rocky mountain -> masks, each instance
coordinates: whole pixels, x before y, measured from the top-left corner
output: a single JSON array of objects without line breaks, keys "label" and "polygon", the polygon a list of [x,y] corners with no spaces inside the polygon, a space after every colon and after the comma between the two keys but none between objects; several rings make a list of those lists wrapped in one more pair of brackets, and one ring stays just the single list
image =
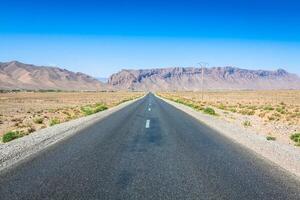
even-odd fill
[{"label": "rocky mountain", "polygon": [[[213,67],[213,68],[204,68],[204,82],[203,86],[205,90],[258,90],[281,89],[300,89],[300,79],[297,75],[289,73],[283,69],[279,69],[275,71],[255,70],[240,69],[233,67]],[[122,89],[136,90],[157,91],[189,90],[196,91],[201,89],[201,69],[191,67],[187,68],[178,67],[174,68],[149,69],[137,70],[124,70],[112,75],[107,83],[115,88]]]},{"label": "rocky mountain", "polygon": [[79,72],[75,73],[67,70],[56,67],[49,67],[37,66],[23,63],[15,61],[11,61],[13,62],[0,63],[0,89],[20,89],[37,90],[42,89],[47,90],[51,89],[66,90],[102,90],[106,88],[106,85],[92,77],[88,75]]},{"label": "rocky mountain", "polygon": [[[47,90],[51,89],[64,90],[87,90],[91,91],[102,90],[132,90],[155,91],[166,91],[183,90],[196,91],[201,89],[201,69],[192,67],[184,68],[180,67],[155,69],[131,70],[123,70],[113,75],[108,79],[108,83],[104,83],[88,75],[78,72],[77,73],[56,67],[50,67],[38,66],[12,61],[13,62],[0,63],[0,89],[14,89]],[[297,75],[289,73],[283,69],[279,69],[275,71],[255,70],[240,69],[233,67],[215,67],[204,69],[204,84],[203,86],[205,90],[257,90],[280,89],[300,89],[300,79]]]}]

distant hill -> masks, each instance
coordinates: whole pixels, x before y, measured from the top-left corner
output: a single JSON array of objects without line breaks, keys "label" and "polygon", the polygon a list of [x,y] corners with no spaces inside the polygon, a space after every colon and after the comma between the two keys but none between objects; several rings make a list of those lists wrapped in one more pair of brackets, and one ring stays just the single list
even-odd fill
[{"label": "distant hill", "polygon": [[[0,89],[10,90],[15,89],[40,90],[75,90],[79,91],[114,90],[132,90],[155,91],[169,91],[182,90],[197,91],[201,89],[201,69],[191,67],[185,68],[181,67],[153,69],[131,70],[122,70],[115,74],[111,75],[106,84],[106,79],[101,79],[104,83],[88,75],[79,72],[75,73],[68,70],[55,67],[51,67],[37,66],[29,64],[25,64],[17,61],[0,63]],[[259,90],[282,89],[300,89],[300,79],[297,75],[289,73],[283,69],[279,69],[275,71],[257,70],[250,70],[231,67],[215,67],[211,68],[205,68],[204,73],[204,90]]]},{"label": "distant hill", "polygon": [[[289,73],[283,69],[279,69],[275,71],[241,69],[233,67],[213,67],[213,68],[204,68],[204,89],[209,90],[258,90],[281,89],[300,89],[300,79],[297,75]],[[137,70],[124,70],[112,75],[109,79],[108,84],[115,88],[122,89],[136,90],[157,91],[189,90],[196,91],[201,89],[201,69],[199,68],[188,67],[188,68],[177,67],[175,68],[147,69]]]},{"label": "distant hill", "polygon": [[29,64],[25,64],[17,61],[11,61],[13,62],[0,63],[0,89],[17,89],[40,90],[48,90],[52,89],[57,90],[103,90],[107,88],[105,84],[90,76],[79,72],[75,73],[67,70],[56,67],[51,67],[37,66]]}]

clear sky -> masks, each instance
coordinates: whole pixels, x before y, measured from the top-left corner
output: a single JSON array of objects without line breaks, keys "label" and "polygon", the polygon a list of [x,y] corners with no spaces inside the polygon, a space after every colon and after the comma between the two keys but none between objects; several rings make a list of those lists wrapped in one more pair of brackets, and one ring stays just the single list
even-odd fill
[{"label": "clear sky", "polygon": [[43,65],[59,66],[70,70],[84,72],[96,77],[107,77],[112,73],[124,68],[142,68],[184,66],[193,66],[200,61],[206,61],[212,66],[233,66],[252,69],[272,69],[282,68],[294,73],[300,74],[300,2],[296,0],[183,0],[147,0],[103,0],[65,1],[53,0],[49,1],[35,0],[18,1],[14,0],[0,0],[1,9],[0,16],[0,61],[18,60],[22,62]]}]

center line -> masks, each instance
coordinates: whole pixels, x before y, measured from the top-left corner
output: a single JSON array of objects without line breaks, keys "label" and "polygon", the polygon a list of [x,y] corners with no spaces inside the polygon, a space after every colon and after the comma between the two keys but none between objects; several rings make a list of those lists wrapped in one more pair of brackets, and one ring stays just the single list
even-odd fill
[{"label": "center line", "polygon": [[145,128],[149,128],[150,126],[150,120],[146,120],[146,124]]}]

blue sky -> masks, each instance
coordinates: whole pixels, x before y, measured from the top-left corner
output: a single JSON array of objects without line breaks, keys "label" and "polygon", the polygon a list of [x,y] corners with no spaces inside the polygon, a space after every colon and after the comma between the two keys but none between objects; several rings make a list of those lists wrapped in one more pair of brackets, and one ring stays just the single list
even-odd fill
[{"label": "blue sky", "polygon": [[169,1],[116,0],[98,1],[87,0],[83,1],[40,1],[36,0],[18,1],[14,0],[6,1],[0,0],[1,5],[0,20],[0,61],[18,60],[27,63],[42,65],[56,65],[70,70],[84,72],[97,77],[107,77],[112,73],[124,68],[142,68],[180,66],[193,66],[200,61],[206,61],[212,66],[224,66],[231,65],[243,68],[258,69],[272,69],[282,68],[300,75],[300,3],[295,0],[229,0],[225,1],[217,0],[204,1],[200,0],[181,1],[177,0]]}]

